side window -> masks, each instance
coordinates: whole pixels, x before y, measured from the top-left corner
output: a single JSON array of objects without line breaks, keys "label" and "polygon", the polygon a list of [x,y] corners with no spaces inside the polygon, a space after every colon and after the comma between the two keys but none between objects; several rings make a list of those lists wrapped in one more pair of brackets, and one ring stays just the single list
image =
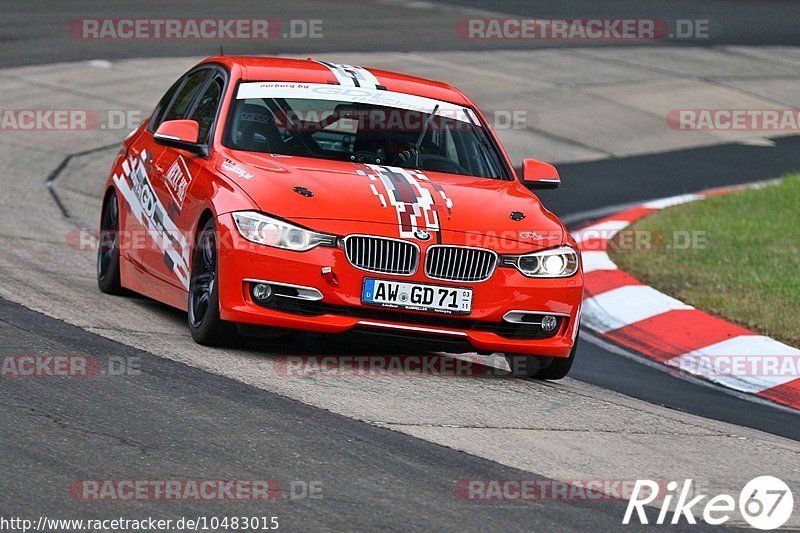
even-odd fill
[{"label": "side window", "polygon": [[203,85],[209,74],[210,70],[200,70],[189,75],[183,85],[177,93],[172,103],[161,121],[184,119],[197,93]]},{"label": "side window", "polygon": [[162,117],[164,116],[167,106],[169,105],[178,89],[182,84],[184,80],[181,78],[172,85],[159,102],[153,113],[151,122],[149,128],[151,130],[156,130],[162,121]]},{"label": "side window", "polygon": [[217,113],[222,93],[223,81],[221,77],[217,76],[208,85],[191,114],[188,118],[192,119],[198,122],[199,126],[199,133],[198,138],[200,143],[206,143]]}]

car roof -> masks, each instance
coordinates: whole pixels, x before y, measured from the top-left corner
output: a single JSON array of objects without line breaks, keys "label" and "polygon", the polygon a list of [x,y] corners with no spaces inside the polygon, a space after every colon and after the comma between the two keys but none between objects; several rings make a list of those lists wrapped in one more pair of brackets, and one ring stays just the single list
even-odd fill
[{"label": "car roof", "polygon": [[[330,68],[312,58],[304,60],[298,59],[255,56],[219,56],[206,59],[201,63],[218,63],[232,70],[236,65],[242,70],[241,81],[287,81],[328,84],[339,84],[338,80]],[[389,71],[367,68],[386,90],[431,98],[466,106],[473,105],[459,90],[446,83],[426,79]]]}]

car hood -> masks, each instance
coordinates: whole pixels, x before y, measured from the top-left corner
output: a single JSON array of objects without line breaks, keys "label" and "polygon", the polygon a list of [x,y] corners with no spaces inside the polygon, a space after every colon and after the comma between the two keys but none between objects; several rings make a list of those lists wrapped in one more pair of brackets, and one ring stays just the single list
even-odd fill
[{"label": "car hood", "polygon": [[519,182],[477,178],[451,174],[311,158],[240,152],[232,152],[215,162],[217,169],[242,188],[262,211],[318,231],[336,234],[366,233],[398,238],[426,238],[426,231],[432,243],[460,244],[495,248],[499,245],[507,248],[528,250],[555,246],[566,242],[566,232],[561,222],[541,205],[538,199]]}]

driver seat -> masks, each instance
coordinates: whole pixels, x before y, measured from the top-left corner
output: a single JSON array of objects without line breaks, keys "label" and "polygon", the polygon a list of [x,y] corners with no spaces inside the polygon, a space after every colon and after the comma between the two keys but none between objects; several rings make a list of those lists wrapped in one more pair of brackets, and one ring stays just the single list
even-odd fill
[{"label": "driver seat", "polygon": [[267,107],[255,104],[244,104],[235,112],[232,129],[233,135],[232,141],[238,148],[246,151],[273,152],[283,145],[283,139],[275,123],[273,115]]}]

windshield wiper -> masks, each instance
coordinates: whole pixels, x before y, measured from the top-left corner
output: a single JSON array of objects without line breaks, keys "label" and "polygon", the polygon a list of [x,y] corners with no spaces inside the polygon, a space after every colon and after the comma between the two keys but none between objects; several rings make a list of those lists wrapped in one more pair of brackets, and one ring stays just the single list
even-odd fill
[{"label": "windshield wiper", "polygon": [[427,119],[419,136],[415,144],[415,151],[416,155],[415,164],[415,168],[419,171],[421,168],[421,162],[420,151],[422,142],[427,132],[429,126],[432,121],[435,117],[435,115],[439,107],[438,103],[434,108],[432,112]]},{"label": "windshield wiper", "polygon": [[465,110],[465,114],[467,118],[473,132],[485,148],[489,151],[491,151],[491,147],[486,139],[483,135],[481,131],[478,130],[478,126],[474,121],[469,110]]}]

